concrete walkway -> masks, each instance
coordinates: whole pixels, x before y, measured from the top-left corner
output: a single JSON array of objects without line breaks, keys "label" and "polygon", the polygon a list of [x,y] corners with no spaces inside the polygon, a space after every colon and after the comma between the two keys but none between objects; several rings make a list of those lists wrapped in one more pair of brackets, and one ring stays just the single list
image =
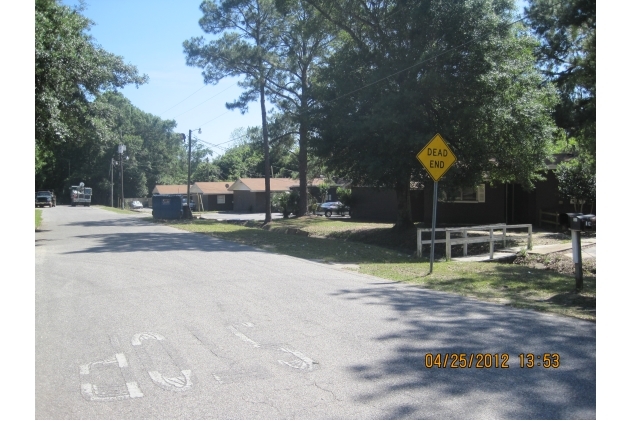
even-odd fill
[{"label": "concrete walkway", "polygon": [[[493,259],[490,259],[489,254],[478,255],[462,257],[452,257],[453,261],[473,262],[492,261],[501,260],[514,257],[521,251],[523,247],[514,247],[510,248],[502,248],[494,252]],[[544,255],[568,250],[571,252],[564,255],[572,257],[572,242],[567,243],[546,245],[533,246],[532,250],[526,252],[530,254]],[[594,237],[589,239],[582,239],[581,242],[582,254],[583,258],[596,258],[596,240]]]}]

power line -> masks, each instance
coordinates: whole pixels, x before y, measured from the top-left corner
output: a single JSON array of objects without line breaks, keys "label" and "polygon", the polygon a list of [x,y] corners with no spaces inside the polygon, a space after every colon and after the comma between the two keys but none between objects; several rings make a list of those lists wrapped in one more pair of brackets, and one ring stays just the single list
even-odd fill
[{"label": "power line", "polygon": [[198,104],[190,109],[182,113],[177,115],[178,116],[173,117],[174,119],[180,116],[189,112],[203,104],[216,97],[220,94],[237,85],[237,83],[235,83],[231,85],[223,90],[219,92],[215,95]]},{"label": "power line", "polygon": [[217,119],[230,112],[232,110],[229,110],[220,115],[200,125],[200,128],[209,123]]},{"label": "power line", "polygon": [[194,95],[196,93],[207,87],[208,85],[205,84],[205,85],[200,88],[194,92],[190,95],[185,98],[181,101],[171,107],[163,112],[159,115],[160,117],[164,115],[165,113],[183,102],[187,99]]},{"label": "power line", "polygon": [[198,141],[205,144],[206,145],[211,147],[212,150],[212,148],[216,148],[226,151],[230,148],[227,148],[220,146],[211,143],[200,139],[195,139]]}]

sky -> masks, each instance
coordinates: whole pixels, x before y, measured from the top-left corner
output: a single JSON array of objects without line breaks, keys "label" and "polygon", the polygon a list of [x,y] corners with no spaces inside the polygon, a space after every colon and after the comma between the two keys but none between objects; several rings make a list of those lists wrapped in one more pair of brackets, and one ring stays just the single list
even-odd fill
[{"label": "sky", "polygon": [[[204,85],[201,68],[187,66],[182,44],[185,40],[199,36],[210,37],[200,29],[198,22],[202,15],[199,6],[202,0],[86,0],[86,9],[81,13],[95,22],[89,33],[106,51],[123,57],[125,62],[136,66],[140,74],[149,75],[149,82],[138,87],[131,85],[120,90],[136,107],[145,112],[177,122],[176,132],[184,133],[201,128],[202,134],[193,133],[207,144],[220,145],[212,148],[214,157],[222,154],[227,146],[231,146],[231,133],[237,128],[261,125],[260,107],[257,101],[249,104],[249,111],[243,116],[239,110],[228,111],[224,105],[238,98],[241,92],[236,78],[225,79],[216,85]],[[63,4],[74,6],[80,3],[76,0],[62,0]]]}]

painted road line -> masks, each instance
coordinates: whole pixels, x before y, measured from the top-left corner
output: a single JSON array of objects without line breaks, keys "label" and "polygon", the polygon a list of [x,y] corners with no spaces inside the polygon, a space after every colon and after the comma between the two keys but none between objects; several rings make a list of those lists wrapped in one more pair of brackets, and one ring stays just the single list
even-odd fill
[{"label": "painted road line", "polygon": [[232,326],[228,326],[228,329],[236,336],[245,342],[250,344],[251,345],[255,348],[260,348],[260,344],[254,341],[239,331],[234,327]]},{"label": "painted road line", "polygon": [[133,379],[133,375],[129,370],[129,366],[127,359],[123,353],[117,353],[113,357],[101,361],[97,361],[81,365],[79,370],[81,379],[81,394],[86,400],[93,401],[103,401],[120,400],[134,398],[139,398],[144,396],[136,381],[128,379]]},{"label": "painted road line", "polygon": [[[153,382],[161,388],[169,391],[182,392],[192,388],[193,384],[192,379],[192,371],[186,367],[186,364],[173,347],[166,341],[165,337],[157,333],[143,332],[134,335],[131,342],[136,350],[138,356]],[[161,367],[170,366],[168,375],[157,370],[155,360],[162,362]],[[169,375],[172,373],[177,375]]]},{"label": "painted road line", "polygon": [[129,363],[125,355],[122,351],[120,341],[117,335],[113,334],[110,337],[110,342],[115,351],[118,351],[115,355],[118,365],[127,387],[130,398],[136,398],[143,397],[143,394],[129,366]]},{"label": "painted road line", "polygon": [[318,364],[315,361],[298,351],[292,351],[286,348],[280,348],[280,351],[294,355],[297,359],[290,361],[278,360],[279,363],[283,364],[296,369],[302,370],[313,371],[314,364]]}]

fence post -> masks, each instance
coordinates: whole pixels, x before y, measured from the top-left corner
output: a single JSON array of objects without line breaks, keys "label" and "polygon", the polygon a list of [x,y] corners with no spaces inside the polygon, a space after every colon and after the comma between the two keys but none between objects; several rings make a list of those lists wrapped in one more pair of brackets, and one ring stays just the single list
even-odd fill
[{"label": "fence post", "polygon": [[504,226],[503,231],[503,248],[506,248],[506,234],[507,230],[506,226]]},{"label": "fence post", "polygon": [[532,224],[529,224],[528,227],[528,250],[532,250]]},{"label": "fence post", "polygon": [[446,260],[449,261],[451,260],[451,252],[450,235],[450,231],[446,230]]},{"label": "fence post", "polygon": [[418,229],[417,230],[417,257],[420,258],[422,257],[422,232],[420,228]]},{"label": "fence post", "polygon": [[493,259],[494,247],[494,235],[493,228],[491,228],[490,231],[490,257],[491,261]]},{"label": "fence post", "polygon": [[463,237],[465,241],[463,245],[463,254],[466,258],[468,250],[467,235],[467,230],[464,230],[463,233]]}]

